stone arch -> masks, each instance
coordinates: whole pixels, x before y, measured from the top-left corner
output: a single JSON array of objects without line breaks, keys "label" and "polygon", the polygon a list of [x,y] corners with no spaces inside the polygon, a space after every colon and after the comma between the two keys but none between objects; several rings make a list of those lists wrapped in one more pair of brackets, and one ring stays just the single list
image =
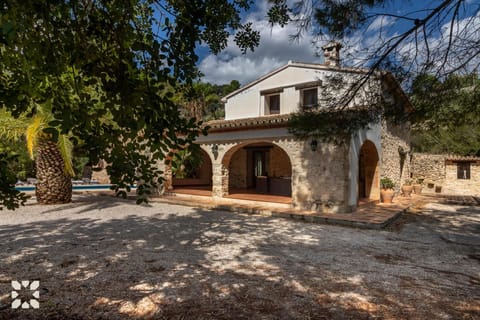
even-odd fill
[{"label": "stone arch", "polygon": [[359,172],[358,177],[358,199],[379,200],[380,198],[380,174],[379,157],[377,149],[374,143],[369,140],[365,140],[360,149],[358,163]]},{"label": "stone arch", "polygon": [[292,161],[287,151],[280,145],[272,141],[250,141],[235,145],[228,150],[221,159],[222,169],[222,180],[224,197],[236,190],[246,190],[253,192],[276,195],[291,196],[292,192]]},{"label": "stone arch", "polygon": [[208,152],[201,145],[199,149],[202,156],[202,161],[200,165],[194,168],[193,167],[187,168],[189,173],[185,176],[180,177],[172,176],[172,187],[200,187],[211,188],[212,184],[213,168],[212,160]]}]

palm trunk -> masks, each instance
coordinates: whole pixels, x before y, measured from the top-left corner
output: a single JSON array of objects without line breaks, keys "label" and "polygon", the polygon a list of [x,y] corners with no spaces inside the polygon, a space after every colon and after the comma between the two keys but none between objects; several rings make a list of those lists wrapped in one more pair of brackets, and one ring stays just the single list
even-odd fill
[{"label": "palm trunk", "polygon": [[37,177],[36,192],[37,202],[44,204],[52,204],[67,203],[71,201],[72,195],[72,185],[71,178],[64,170],[64,162],[60,152],[56,143],[50,140],[42,139],[38,142],[36,150],[36,169]]}]

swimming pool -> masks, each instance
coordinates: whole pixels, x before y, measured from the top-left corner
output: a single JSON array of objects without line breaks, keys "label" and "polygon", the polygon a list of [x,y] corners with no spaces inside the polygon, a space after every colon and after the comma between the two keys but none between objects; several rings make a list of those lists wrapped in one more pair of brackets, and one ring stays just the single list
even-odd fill
[{"label": "swimming pool", "polygon": [[[92,185],[73,185],[72,188],[73,191],[84,190],[109,190],[111,186],[111,184],[96,184]],[[15,187],[16,190],[25,192],[29,191],[33,191],[35,190],[35,186],[19,186]],[[136,188],[136,186],[131,186],[132,190]]]}]

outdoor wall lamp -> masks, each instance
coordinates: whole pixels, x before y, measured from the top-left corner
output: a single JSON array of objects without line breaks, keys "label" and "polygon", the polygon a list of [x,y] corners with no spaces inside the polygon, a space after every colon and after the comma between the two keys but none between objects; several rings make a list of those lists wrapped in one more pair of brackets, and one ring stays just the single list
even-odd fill
[{"label": "outdoor wall lamp", "polygon": [[218,146],[217,144],[213,144],[211,148],[212,153],[213,153],[215,161],[218,157]]},{"label": "outdoor wall lamp", "polygon": [[317,149],[318,143],[316,139],[313,139],[310,144],[311,149],[314,153]]}]

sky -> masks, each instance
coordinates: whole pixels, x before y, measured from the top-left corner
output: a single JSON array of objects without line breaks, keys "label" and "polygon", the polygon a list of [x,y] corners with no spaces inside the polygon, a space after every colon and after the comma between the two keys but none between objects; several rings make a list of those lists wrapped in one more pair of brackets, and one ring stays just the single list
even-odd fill
[{"label": "sky", "polygon": [[[260,45],[255,51],[242,54],[233,42],[233,35],[229,40],[228,47],[218,55],[213,55],[204,47],[199,48],[198,52],[200,57],[198,67],[204,75],[202,81],[218,84],[228,83],[232,80],[237,80],[243,85],[285,64],[290,60],[305,62],[323,63],[323,56],[319,48],[329,40],[327,39],[320,40],[311,33],[307,33],[298,41],[291,41],[290,36],[296,32],[296,25],[290,24],[283,28],[270,25],[267,20],[267,13],[269,6],[267,0],[255,1],[255,6],[243,17],[245,22],[252,22],[255,29],[260,31],[261,36]],[[364,66],[364,49],[373,47],[378,41],[379,37],[386,38],[397,35],[412,26],[413,21],[400,21],[390,17],[375,18],[367,29],[353,34],[343,40],[344,48],[342,52],[342,65],[351,66]],[[441,1],[437,0],[392,0],[383,8],[374,9],[371,13],[386,12],[397,14],[407,14],[413,18],[423,18],[427,12],[422,9],[436,7]],[[466,16],[471,15],[480,5],[476,0],[467,0],[462,14]],[[429,34],[430,40],[438,40],[431,43],[439,43],[443,36],[438,34]],[[400,49],[405,51],[409,49],[409,44],[405,42]],[[480,15],[478,20],[480,24]]]}]

